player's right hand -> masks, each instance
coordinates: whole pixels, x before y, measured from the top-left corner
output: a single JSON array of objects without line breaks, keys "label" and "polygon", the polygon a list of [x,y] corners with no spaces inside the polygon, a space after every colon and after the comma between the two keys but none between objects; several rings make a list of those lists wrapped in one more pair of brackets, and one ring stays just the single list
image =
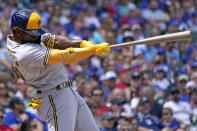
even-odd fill
[{"label": "player's right hand", "polygon": [[107,55],[110,51],[109,43],[104,43],[106,42],[99,44],[94,44],[90,41],[83,40],[80,45],[80,48],[91,47],[95,46],[96,47],[95,54],[95,55],[99,56],[103,56]]},{"label": "player's right hand", "polygon": [[96,55],[101,56],[106,56],[110,51],[109,43],[104,43],[106,42],[96,45],[97,47],[95,53]]}]

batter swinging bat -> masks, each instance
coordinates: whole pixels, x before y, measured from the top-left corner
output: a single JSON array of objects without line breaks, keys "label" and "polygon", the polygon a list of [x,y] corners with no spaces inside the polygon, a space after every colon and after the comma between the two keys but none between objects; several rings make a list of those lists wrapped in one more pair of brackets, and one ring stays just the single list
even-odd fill
[{"label": "batter swinging bat", "polygon": [[181,32],[173,33],[170,34],[162,35],[154,37],[148,38],[141,40],[134,41],[118,44],[114,45],[110,45],[110,48],[115,48],[120,47],[131,46],[143,44],[149,45],[156,44],[163,42],[171,42],[175,41],[190,40],[188,41],[192,40],[193,42],[196,41],[197,41],[197,33],[193,33],[190,31],[185,31]]}]

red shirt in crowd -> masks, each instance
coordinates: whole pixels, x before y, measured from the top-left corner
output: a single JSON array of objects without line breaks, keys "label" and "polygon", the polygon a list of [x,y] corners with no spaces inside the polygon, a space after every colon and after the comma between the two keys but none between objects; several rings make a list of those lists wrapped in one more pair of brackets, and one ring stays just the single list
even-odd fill
[{"label": "red shirt in crowd", "polygon": [[3,125],[0,129],[0,131],[16,131],[11,128],[5,125]]},{"label": "red shirt in crowd", "polygon": [[105,112],[109,112],[110,110],[110,108],[104,104],[101,104],[97,110],[96,115],[96,116],[101,117]]}]

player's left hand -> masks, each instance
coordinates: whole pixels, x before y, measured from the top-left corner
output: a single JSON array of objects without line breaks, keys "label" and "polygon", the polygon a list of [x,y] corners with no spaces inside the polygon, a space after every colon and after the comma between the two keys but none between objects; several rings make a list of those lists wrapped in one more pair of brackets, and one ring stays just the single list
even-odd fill
[{"label": "player's left hand", "polygon": [[97,48],[95,52],[96,55],[101,56],[106,56],[110,51],[109,43],[104,43],[106,42],[102,43],[97,45],[96,44]]}]

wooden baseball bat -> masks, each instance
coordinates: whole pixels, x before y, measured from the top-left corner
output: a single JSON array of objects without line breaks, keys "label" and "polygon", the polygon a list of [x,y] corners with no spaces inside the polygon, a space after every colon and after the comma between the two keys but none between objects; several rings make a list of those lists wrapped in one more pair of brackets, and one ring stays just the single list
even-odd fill
[{"label": "wooden baseball bat", "polygon": [[163,35],[147,38],[146,38],[142,40],[133,41],[119,44],[111,45],[110,44],[110,48],[114,48],[121,47],[131,46],[143,44],[149,45],[156,44],[163,42],[171,42],[176,41],[189,40],[196,41],[197,39],[197,33],[193,33],[190,31],[184,31],[182,32],[173,33],[169,34]]}]

